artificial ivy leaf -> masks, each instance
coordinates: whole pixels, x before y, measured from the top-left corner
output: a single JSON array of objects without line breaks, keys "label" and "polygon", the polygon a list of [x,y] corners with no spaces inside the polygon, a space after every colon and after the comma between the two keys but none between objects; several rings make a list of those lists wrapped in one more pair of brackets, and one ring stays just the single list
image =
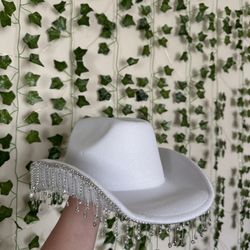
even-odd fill
[{"label": "artificial ivy leaf", "polygon": [[39,95],[37,91],[29,91],[26,95],[26,102],[32,105],[33,105],[39,102],[42,102],[43,100]]},{"label": "artificial ivy leaf", "polygon": [[153,31],[149,29],[145,31],[145,35],[144,33],[146,39],[149,39],[153,37]]},{"label": "artificial ivy leaf", "polygon": [[85,15],[86,15],[90,12],[94,10],[86,3],[85,4],[81,4],[80,7],[80,14]]},{"label": "artificial ivy leaf", "polygon": [[142,56],[149,56],[150,54],[150,49],[149,45],[144,45],[142,49]]},{"label": "artificial ivy leaf", "polygon": [[126,93],[129,98],[133,98],[135,96],[136,90],[137,89],[133,89],[129,87],[128,88],[127,87],[125,91]]},{"label": "artificial ivy leaf", "polygon": [[75,82],[74,83],[75,86],[77,86],[80,92],[84,92],[87,90],[86,86],[87,88],[87,84],[89,80],[90,79],[83,79],[77,78]]},{"label": "artificial ivy leaf", "polygon": [[110,232],[106,232],[105,237],[104,244],[113,244],[115,241],[115,236],[113,232],[114,231],[108,231]]},{"label": "artificial ivy leaf", "polygon": [[167,143],[168,142],[167,139],[167,134],[163,133],[159,134],[158,132],[156,135],[156,139],[159,144]]},{"label": "artificial ivy leaf", "polygon": [[0,75],[0,88],[7,89],[11,88],[12,84],[7,75]]},{"label": "artificial ivy leaf", "polygon": [[114,217],[107,219],[107,227],[110,229],[113,227],[114,223],[116,220],[116,218]]},{"label": "artificial ivy leaf", "polygon": [[75,73],[79,76],[83,73],[90,71],[85,67],[85,66],[82,61],[80,63],[78,60],[77,65],[77,66],[75,70]]},{"label": "artificial ivy leaf", "polygon": [[200,3],[199,6],[199,10],[198,14],[197,14],[195,19],[196,19],[197,22],[202,22],[200,21],[204,20],[204,16],[205,12],[208,8],[204,3]]},{"label": "artificial ivy leaf", "polygon": [[111,38],[112,33],[115,29],[116,28],[116,24],[115,23],[110,21],[111,20],[108,20],[107,16],[103,13],[100,14],[96,13],[95,16],[97,18],[98,24],[102,25],[101,34],[100,32],[100,37],[109,38]]},{"label": "artificial ivy leaf", "polygon": [[195,112],[197,115],[201,114],[205,114],[203,110],[203,106],[200,105],[195,108]]},{"label": "artificial ivy leaf", "polygon": [[7,218],[11,217],[12,213],[12,208],[4,206],[3,204],[0,208],[0,222]]},{"label": "artificial ivy leaf", "polygon": [[59,77],[55,77],[51,79],[51,82],[50,89],[59,89],[63,87],[64,85],[60,78]]},{"label": "artificial ivy leaf", "polygon": [[147,16],[147,15],[151,13],[152,9],[151,11],[151,6],[149,5],[141,5],[140,11],[141,15]]},{"label": "artificial ivy leaf", "polygon": [[39,55],[37,54],[31,53],[29,57],[29,61],[33,63],[41,66],[44,67],[44,66],[40,60]]},{"label": "artificial ivy leaf", "polygon": [[138,245],[138,250],[147,250],[146,243],[147,238],[146,237],[144,234],[139,240],[138,243],[139,247]]},{"label": "artificial ivy leaf", "polygon": [[187,51],[184,51],[180,57],[179,60],[182,61],[182,60],[186,62],[188,61],[188,55]]},{"label": "artificial ivy leaf", "polygon": [[52,6],[60,13],[64,12],[65,10],[65,8],[66,2],[64,1],[59,2],[61,3],[55,4]]},{"label": "artificial ivy leaf", "polygon": [[1,144],[3,149],[6,149],[10,147],[10,144],[12,139],[12,135],[8,133],[5,137],[0,138],[0,144]]},{"label": "artificial ivy leaf", "polygon": [[128,14],[126,14],[126,15],[122,17],[121,21],[121,25],[125,27],[128,27],[132,25],[135,25],[135,23],[133,19],[133,16],[132,16]]},{"label": "artificial ivy leaf", "polygon": [[229,57],[226,62],[223,66],[224,73],[225,72],[229,73],[228,72],[228,71],[232,66],[236,64],[235,59],[234,61],[233,57]]},{"label": "artificial ivy leaf", "polygon": [[29,22],[34,24],[40,27],[41,27],[41,23],[42,17],[40,14],[41,13],[36,12],[34,12],[30,14],[29,13],[28,18]]},{"label": "artificial ivy leaf", "polygon": [[129,114],[135,113],[132,111],[132,105],[128,104],[126,104],[122,109],[122,113],[127,116]]},{"label": "artificial ivy leaf", "polygon": [[206,67],[202,67],[200,70],[200,74],[202,78],[206,78],[208,73],[209,73],[209,71]]},{"label": "artificial ivy leaf", "polygon": [[140,30],[149,30],[150,26],[147,19],[144,17],[142,18],[140,18],[137,23],[137,29]]},{"label": "artificial ivy leaf", "polygon": [[113,108],[110,106],[108,107],[102,111],[102,112],[108,116],[109,117],[114,117],[113,112]]},{"label": "artificial ivy leaf", "polygon": [[195,46],[198,51],[203,52],[203,44],[201,43],[199,43]]},{"label": "artificial ivy leaf", "polygon": [[167,39],[164,37],[163,37],[159,39],[158,40],[159,45],[163,47],[167,47],[167,45],[168,39]]},{"label": "artificial ivy leaf", "polygon": [[49,152],[48,159],[55,159],[53,160],[59,159],[61,155],[61,151],[56,147],[53,147],[49,149]]},{"label": "artificial ivy leaf", "polygon": [[148,98],[148,96],[143,89],[140,89],[136,91],[136,101],[146,101]]},{"label": "artificial ivy leaf", "polygon": [[99,80],[100,84],[105,86],[108,85],[111,81],[112,83],[112,79],[110,75],[99,75]]},{"label": "artificial ivy leaf", "polygon": [[76,103],[77,106],[81,108],[82,107],[88,105],[89,105],[91,104],[87,101],[85,96],[81,95],[80,96],[79,94],[78,99]]},{"label": "artificial ivy leaf", "polygon": [[167,64],[164,68],[164,71],[166,75],[172,75],[172,72],[175,70],[171,68],[170,68]]},{"label": "artificial ivy leaf", "polygon": [[98,89],[98,99],[99,101],[103,101],[110,100],[111,96],[111,94],[104,88],[100,88],[102,89]]},{"label": "artificial ivy leaf", "polygon": [[53,106],[53,108],[58,110],[62,110],[66,104],[66,100],[62,97],[58,98],[53,98],[51,99]]},{"label": "artificial ivy leaf", "polygon": [[37,5],[45,1],[43,0],[31,0],[29,1],[35,5]]},{"label": "artificial ivy leaf", "polygon": [[61,146],[63,140],[63,136],[59,134],[57,134],[53,136],[47,138],[52,144],[54,146]]},{"label": "artificial ivy leaf", "polygon": [[130,74],[125,74],[125,75],[121,81],[123,84],[123,85],[134,84],[133,80],[132,79],[132,75]]},{"label": "artificial ivy leaf", "polygon": [[145,119],[143,120],[148,120],[148,108],[145,106],[143,106],[139,108],[138,111],[138,118]]},{"label": "artificial ivy leaf", "polygon": [[205,143],[206,141],[204,135],[200,134],[195,138],[195,139],[197,143]]},{"label": "artificial ivy leaf", "polygon": [[178,103],[185,102],[186,100],[186,96],[182,94],[184,93],[181,92],[177,92],[176,94],[175,92],[174,98],[175,96],[175,101]]},{"label": "artificial ivy leaf", "polygon": [[6,14],[10,16],[16,11],[16,7],[14,3],[15,2],[10,2],[3,0],[2,1],[2,2],[4,6],[4,10]]},{"label": "artificial ivy leaf", "polygon": [[59,114],[55,112],[56,113],[53,113],[50,115],[52,123],[52,126],[59,125],[63,120],[63,119]]},{"label": "artificial ivy leaf", "polygon": [[11,63],[12,61],[10,57],[8,56],[10,55],[6,55],[4,56],[0,56],[0,68],[6,70]]},{"label": "artificial ivy leaf", "polygon": [[36,235],[30,242],[28,245],[28,248],[31,249],[35,248],[39,248],[40,244],[39,246],[39,236]]},{"label": "artificial ivy leaf", "polygon": [[131,57],[127,59],[128,66],[129,64],[130,66],[138,63],[139,59],[133,58]]},{"label": "artificial ivy leaf", "polygon": [[187,8],[185,4],[184,5],[184,0],[177,0],[177,4],[176,9],[178,11],[183,10]]},{"label": "artificial ivy leaf", "polygon": [[23,39],[24,43],[28,45],[27,46],[31,49],[33,49],[38,48],[38,44],[37,44],[40,37],[40,35],[31,35],[28,33],[26,33]]},{"label": "artificial ivy leaf", "polygon": [[0,150],[0,167],[7,161],[10,159],[10,153],[5,151]]},{"label": "artificial ivy leaf", "polygon": [[80,61],[81,62],[84,55],[86,54],[87,50],[88,49],[83,49],[79,47],[77,47],[73,52],[75,56],[76,61]]},{"label": "artificial ivy leaf", "polygon": [[160,10],[165,13],[166,12],[171,9],[173,8],[169,5],[169,1],[171,0],[163,0],[160,7]]},{"label": "artificial ivy leaf", "polygon": [[25,122],[28,124],[40,124],[39,115],[37,112],[33,111],[25,118]]},{"label": "artificial ivy leaf", "polygon": [[26,139],[26,141],[30,144],[37,142],[41,142],[41,140],[39,136],[39,132],[35,130],[30,130],[27,135],[25,139]]},{"label": "artificial ivy leaf", "polygon": [[187,87],[187,81],[177,81],[177,88],[183,90]]},{"label": "artificial ivy leaf", "polygon": [[164,99],[168,99],[169,98],[170,90],[161,89],[160,94]]},{"label": "artificial ivy leaf", "polygon": [[66,62],[64,61],[60,61],[54,60],[54,67],[60,72],[65,70],[68,66]]},{"label": "artificial ivy leaf", "polygon": [[59,16],[59,18],[52,22],[53,26],[58,30],[61,31],[65,31],[67,27],[66,25],[66,21],[67,21],[65,17],[61,16]]},{"label": "artificial ivy leaf", "polygon": [[166,24],[160,28],[162,29],[162,30],[165,35],[166,33],[166,35],[171,33],[171,31],[173,27],[171,27]]},{"label": "artificial ivy leaf", "polygon": [[11,26],[11,19],[9,15],[7,15],[7,13],[3,11],[0,11],[0,21],[1,25],[3,28],[7,26]]},{"label": "artificial ivy leaf", "polygon": [[166,107],[165,104],[156,104],[156,105],[155,109],[158,114],[161,114],[167,111],[168,110],[164,107]]},{"label": "artificial ivy leaf", "polygon": [[206,34],[205,35],[202,31],[198,33],[198,37],[199,41],[204,42],[205,38],[206,40],[207,35]]},{"label": "artificial ivy leaf", "polygon": [[137,82],[137,85],[140,87],[146,87],[144,86],[148,85],[149,81],[147,77],[141,78],[143,77],[138,77],[136,78]]},{"label": "artificial ivy leaf", "polygon": [[184,141],[186,137],[184,133],[175,133],[174,136],[175,142],[180,143],[184,142]]},{"label": "artificial ivy leaf", "polygon": [[60,38],[61,33],[62,32],[54,27],[49,27],[51,28],[47,29],[48,39],[50,41],[52,41]]},{"label": "artificial ivy leaf", "polygon": [[23,220],[27,223],[25,224],[29,224],[36,221],[39,221],[39,219],[37,215],[37,212],[31,211],[29,211],[25,216]]},{"label": "artificial ivy leaf", "polygon": [[200,168],[204,169],[206,166],[207,161],[206,161],[201,158],[198,162],[199,163],[197,163]]},{"label": "artificial ivy leaf", "polygon": [[26,73],[24,77],[25,83],[29,86],[36,86],[37,84],[38,79],[39,81],[40,75],[32,73],[33,72],[29,72],[27,73]]},{"label": "artificial ivy leaf", "polygon": [[5,182],[0,182],[0,194],[3,195],[8,195],[12,188],[13,186],[13,182],[12,184],[11,180],[9,180]]},{"label": "artificial ivy leaf", "polygon": [[13,91],[5,92],[1,92],[0,90],[0,94],[2,98],[2,103],[6,105],[11,105],[14,99],[15,99],[15,95]]},{"label": "artificial ivy leaf", "polygon": [[89,17],[85,15],[82,15],[77,21],[78,25],[81,25],[90,26],[89,21]]},{"label": "artificial ivy leaf", "polygon": [[9,124],[12,120],[13,119],[7,110],[8,109],[4,109],[0,110],[0,123]]},{"label": "artificial ivy leaf", "polygon": [[119,5],[119,6],[125,10],[127,10],[131,8],[133,4],[132,0],[120,0]]},{"label": "artificial ivy leaf", "polygon": [[199,126],[201,130],[206,130],[208,127],[208,122],[203,120],[202,119],[199,123]]},{"label": "artificial ivy leaf", "polygon": [[105,42],[101,43],[99,43],[99,45],[98,54],[102,54],[107,55],[108,54],[110,50],[107,43]]},{"label": "artificial ivy leaf", "polygon": [[165,240],[169,235],[170,234],[166,232],[168,231],[164,229],[165,230],[161,230],[160,234],[159,232],[159,237],[161,240]]},{"label": "artificial ivy leaf", "polygon": [[169,122],[165,120],[163,120],[160,124],[161,128],[165,131],[169,130],[171,125],[170,122]]}]

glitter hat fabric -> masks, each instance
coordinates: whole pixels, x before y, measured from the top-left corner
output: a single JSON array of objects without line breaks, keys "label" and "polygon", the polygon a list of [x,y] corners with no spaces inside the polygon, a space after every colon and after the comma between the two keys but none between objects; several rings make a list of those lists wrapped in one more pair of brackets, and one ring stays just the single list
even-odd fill
[{"label": "glitter hat fabric", "polygon": [[70,137],[66,155],[63,161],[44,159],[33,162],[31,166],[31,198],[45,199],[50,194],[56,193],[62,196],[66,194],[74,196],[81,202],[85,202],[87,209],[91,202],[95,203],[98,209],[97,219],[104,217],[107,211],[115,212],[119,216],[128,221],[145,224],[168,225],[190,221],[204,214],[210,207],[213,201],[214,195],[211,184],[196,164],[181,154],[169,149],[158,148],[153,129],[150,123],[144,120],[129,118],[113,118],[95,117],[93,118],[85,118],[77,122]]}]

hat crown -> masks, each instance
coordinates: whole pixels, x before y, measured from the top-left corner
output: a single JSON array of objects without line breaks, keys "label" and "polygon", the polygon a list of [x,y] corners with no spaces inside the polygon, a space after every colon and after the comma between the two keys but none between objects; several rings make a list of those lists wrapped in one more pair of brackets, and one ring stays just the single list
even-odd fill
[{"label": "hat crown", "polygon": [[160,185],[165,181],[158,148],[153,129],[150,123],[143,120],[132,118],[112,118],[96,117],[94,118],[85,118],[77,122],[71,134],[65,158],[65,162],[75,166],[79,169],[90,175],[106,188],[113,191],[143,189],[155,187]]}]

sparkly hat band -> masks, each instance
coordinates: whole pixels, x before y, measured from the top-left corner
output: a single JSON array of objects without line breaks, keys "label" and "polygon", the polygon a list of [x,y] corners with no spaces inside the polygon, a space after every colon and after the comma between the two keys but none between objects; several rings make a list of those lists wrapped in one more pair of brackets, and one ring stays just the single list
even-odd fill
[{"label": "sparkly hat band", "polygon": [[[32,203],[41,202],[52,204],[60,204],[70,196],[75,197],[78,201],[75,210],[78,214],[80,211],[79,206],[84,203],[83,218],[87,217],[90,204],[93,204],[95,208],[95,215],[93,223],[95,227],[99,221],[102,224],[101,233],[104,236],[108,229],[108,219],[114,216],[115,217],[114,232],[116,239],[122,241],[126,250],[126,245],[133,240],[140,240],[145,234],[149,237],[161,237],[164,232],[168,237],[168,246],[184,246],[189,238],[192,244],[194,244],[198,234],[203,238],[204,233],[211,224],[211,220],[209,211],[195,219],[181,223],[171,224],[151,224],[145,221],[136,219],[129,218],[92,180],[64,164],[58,163],[53,163],[41,161],[37,161],[31,164],[31,189],[30,198]],[[131,228],[135,228],[135,235],[133,238],[129,232]]]}]

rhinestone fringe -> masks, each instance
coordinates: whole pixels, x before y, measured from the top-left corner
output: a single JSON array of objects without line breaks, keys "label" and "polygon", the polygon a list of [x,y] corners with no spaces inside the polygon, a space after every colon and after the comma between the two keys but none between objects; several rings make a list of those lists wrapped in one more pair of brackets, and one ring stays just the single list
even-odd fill
[{"label": "rhinestone fringe", "polygon": [[[177,246],[185,246],[188,237],[193,245],[197,239],[197,232],[202,238],[211,224],[210,212],[209,211],[195,219],[181,223],[171,224],[165,224],[161,225],[157,224],[150,224],[144,221],[132,219],[122,212],[118,206],[98,187],[87,177],[82,175],[77,171],[68,167],[62,163],[53,163],[41,161],[37,161],[31,164],[31,185],[30,198],[31,202],[38,202],[39,204],[42,202],[54,205],[61,204],[68,196],[72,196],[78,199],[78,203],[74,211],[79,212],[79,204],[85,204],[83,215],[86,219],[90,204],[94,204],[96,213],[93,223],[95,227],[99,221],[102,225],[101,234],[103,237],[108,230],[108,219],[115,215],[114,232],[115,239],[122,238],[120,235],[125,234],[123,238],[123,244],[126,246],[129,242],[134,240],[139,241],[147,231],[147,238],[156,237],[158,246],[158,238],[163,239],[168,238],[168,247]],[[134,229],[134,237],[131,237],[130,229]],[[120,230],[122,228],[125,230]]]}]

